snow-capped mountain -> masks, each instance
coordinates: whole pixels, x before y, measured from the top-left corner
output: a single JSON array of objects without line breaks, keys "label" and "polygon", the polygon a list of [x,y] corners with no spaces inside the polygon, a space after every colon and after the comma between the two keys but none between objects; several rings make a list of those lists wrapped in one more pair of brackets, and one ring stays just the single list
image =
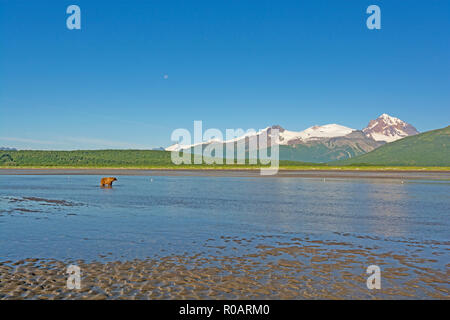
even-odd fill
[{"label": "snow-capped mountain", "polygon": [[273,140],[275,144],[284,145],[290,145],[328,138],[331,138],[345,136],[357,130],[336,124],[330,124],[321,126],[316,125],[305,130],[301,131],[292,131],[286,130],[279,125],[275,125],[271,127],[268,127],[257,132],[248,133],[240,137],[228,140],[222,141],[214,139],[200,143],[189,145],[174,144],[165,149],[167,151],[179,151],[184,149],[188,149],[200,144],[207,145],[213,143],[223,143],[225,144],[238,142],[244,139],[252,137],[258,137],[262,134],[267,132],[268,140],[275,138],[271,131],[274,129],[278,129],[278,139]]},{"label": "snow-capped mountain", "polygon": [[[355,156],[369,152],[388,142],[394,141],[410,135],[414,135],[419,132],[411,125],[399,119],[385,114],[383,114],[375,120],[371,120],[368,126],[362,130],[357,130],[337,124],[317,125],[308,128],[302,131],[293,131],[287,130],[278,125],[271,126],[256,132],[251,132],[236,138],[224,141],[215,139],[191,145],[185,145],[175,144],[165,149],[167,151],[177,151],[190,149],[198,145],[205,147],[211,144],[227,144],[243,142],[248,150],[250,138],[259,138],[263,133],[267,133],[267,144],[270,146],[276,144],[280,146],[280,160],[289,160],[311,162],[327,162],[335,160],[351,158]],[[273,134],[273,129],[278,129],[278,137]]]},{"label": "snow-capped mountain", "polygon": [[395,117],[390,116],[387,114],[383,114],[376,119],[370,121],[367,127],[362,130],[365,133],[367,137],[371,138],[376,141],[381,141],[390,142],[395,141],[408,136],[417,134],[419,133],[416,128],[409,124]]}]

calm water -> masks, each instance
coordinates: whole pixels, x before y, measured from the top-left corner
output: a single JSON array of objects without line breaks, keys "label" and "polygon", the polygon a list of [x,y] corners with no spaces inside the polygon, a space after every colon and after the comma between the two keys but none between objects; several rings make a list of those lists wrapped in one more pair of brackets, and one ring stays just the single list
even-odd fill
[{"label": "calm water", "polygon": [[[377,180],[354,180],[287,178],[167,177],[120,176],[112,189],[103,189],[98,186],[101,176],[0,176],[0,260],[13,260],[31,257],[65,259],[130,259],[175,254],[191,253],[201,249],[214,251],[203,246],[210,238],[219,243],[222,236],[258,239],[260,235],[284,237],[299,235],[327,241],[344,239],[358,245],[372,245],[392,251],[402,250],[410,243],[423,244],[425,248],[438,245],[445,254],[435,257],[443,267],[448,262],[450,202],[450,182],[421,181]],[[238,253],[230,248],[230,255]]]}]

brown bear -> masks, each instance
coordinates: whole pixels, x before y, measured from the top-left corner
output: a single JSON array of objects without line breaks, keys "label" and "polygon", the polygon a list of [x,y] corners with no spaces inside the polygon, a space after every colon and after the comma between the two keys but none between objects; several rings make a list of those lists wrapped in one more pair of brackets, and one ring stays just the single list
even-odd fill
[{"label": "brown bear", "polygon": [[113,181],[117,181],[118,180],[114,177],[105,177],[107,178],[102,178],[101,181],[100,186],[105,187],[103,186],[112,187],[112,185]]}]

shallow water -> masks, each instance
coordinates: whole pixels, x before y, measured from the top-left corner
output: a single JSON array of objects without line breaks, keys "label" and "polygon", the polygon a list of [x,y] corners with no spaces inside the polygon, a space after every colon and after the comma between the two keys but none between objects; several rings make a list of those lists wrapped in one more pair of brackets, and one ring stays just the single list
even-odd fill
[{"label": "shallow water", "polygon": [[[281,248],[287,245],[313,245],[317,250],[325,252],[329,259],[338,252],[351,248],[351,258],[363,267],[370,261],[382,263],[384,268],[412,268],[406,280],[410,280],[416,270],[428,269],[439,274],[440,290],[448,291],[449,249],[450,183],[443,181],[408,180],[403,183],[399,180],[278,178],[213,177],[121,176],[111,189],[99,188],[100,176],[66,176],[62,175],[16,176],[0,176],[0,261],[15,261],[26,258],[55,259],[65,261],[126,261],[175,255],[186,256],[197,254],[209,257],[241,257],[255,253],[261,254],[261,248]],[[304,266],[316,256],[308,256],[306,261],[297,258]],[[285,256],[274,255],[276,261]]]},{"label": "shallow water", "polygon": [[[0,176],[0,257],[16,259],[30,257],[94,259],[100,254],[112,253],[115,258],[143,258],[165,250],[167,254],[193,250],[199,242],[224,236],[251,237],[257,235],[312,233],[316,238],[327,240],[336,238],[336,233],[347,233],[354,237],[359,236],[398,240],[412,240],[425,243],[449,241],[450,193],[450,184],[446,182],[409,181],[403,184],[397,180],[390,181],[277,178],[272,179],[211,177],[155,177],[121,176],[111,189],[99,188],[99,176]],[[63,200],[68,203],[52,203],[47,200]]]}]

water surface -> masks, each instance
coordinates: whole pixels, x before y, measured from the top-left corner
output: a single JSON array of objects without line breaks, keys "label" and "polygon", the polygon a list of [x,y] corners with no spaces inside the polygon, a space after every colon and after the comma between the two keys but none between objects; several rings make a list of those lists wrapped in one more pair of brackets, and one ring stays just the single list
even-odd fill
[{"label": "water surface", "polygon": [[[195,250],[200,242],[225,236],[251,237],[258,235],[313,234],[315,238],[329,240],[344,234],[363,241],[361,237],[398,241],[406,240],[427,243],[449,241],[450,187],[449,182],[382,180],[354,180],[287,178],[185,177],[167,177],[119,176],[112,189],[99,188],[100,176],[40,176],[0,176],[0,256],[13,259],[28,257],[75,258],[92,259],[107,253],[117,258],[141,258],[153,255],[163,250],[167,253]],[[64,200],[62,204],[51,200]]]}]

